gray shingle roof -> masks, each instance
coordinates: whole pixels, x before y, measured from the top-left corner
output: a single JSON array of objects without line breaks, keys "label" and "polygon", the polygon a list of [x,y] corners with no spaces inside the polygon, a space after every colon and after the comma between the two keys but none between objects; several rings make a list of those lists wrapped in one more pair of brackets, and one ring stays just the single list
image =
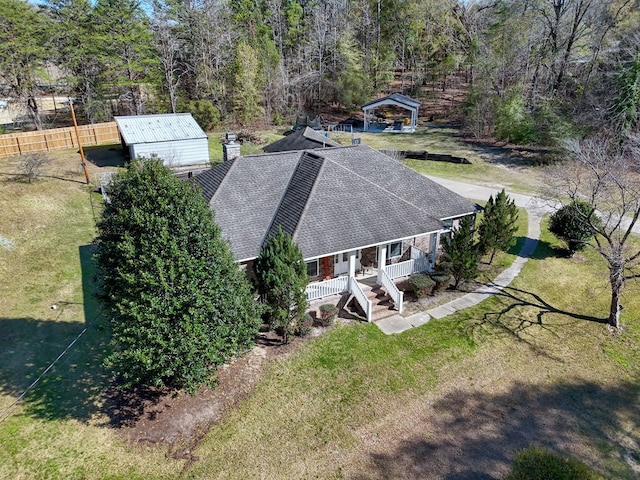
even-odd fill
[{"label": "gray shingle roof", "polygon": [[266,237],[276,235],[279,227],[292,236],[294,236],[303,214],[306,205],[311,198],[311,193],[324,163],[324,159],[310,152],[304,152],[298,162],[276,212],[271,225],[267,232]]},{"label": "gray shingle roof", "polygon": [[467,214],[476,210],[473,203],[386,156],[364,145],[330,148],[312,152],[291,152],[238,157],[230,169],[222,164],[212,168],[226,171],[224,182],[217,182],[219,174],[205,173],[196,176],[195,180],[208,192],[217,184],[209,202],[225,237],[230,241],[233,252],[240,261],[255,258],[266,235],[279,224],[292,232],[293,239],[299,244],[305,258],[313,258],[435,231],[442,229],[442,219]]},{"label": "gray shingle roof", "polygon": [[337,147],[341,145],[309,127],[305,127],[292,133],[277,141],[270,144],[263,148],[264,151],[269,153],[286,151],[301,150],[305,150],[330,147]]}]

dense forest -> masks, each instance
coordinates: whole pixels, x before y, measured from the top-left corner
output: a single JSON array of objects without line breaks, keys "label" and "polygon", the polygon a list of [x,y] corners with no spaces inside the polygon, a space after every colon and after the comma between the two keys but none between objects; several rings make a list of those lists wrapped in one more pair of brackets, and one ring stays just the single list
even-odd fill
[{"label": "dense forest", "polygon": [[113,115],[192,111],[211,129],[220,121],[244,124],[289,122],[296,113],[317,114],[330,107],[350,112],[379,94],[395,91],[418,96],[423,85],[436,82],[444,90],[451,78],[464,79],[466,97],[459,116],[475,136],[491,135],[522,143],[549,144],[573,131],[608,124],[630,129],[636,121],[640,94],[640,9],[638,0],[331,0],[49,0],[38,7],[23,0],[0,0],[0,84],[8,95],[25,103],[35,128],[43,128],[38,103],[39,89],[53,65],[88,122],[106,122]]}]

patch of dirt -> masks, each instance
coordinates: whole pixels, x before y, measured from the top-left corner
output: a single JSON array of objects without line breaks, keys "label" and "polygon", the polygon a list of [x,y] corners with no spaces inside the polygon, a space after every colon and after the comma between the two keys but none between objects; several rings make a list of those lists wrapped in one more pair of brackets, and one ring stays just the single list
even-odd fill
[{"label": "patch of dirt", "polygon": [[256,346],[244,355],[235,359],[219,368],[216,377],[217,382],[214,388],[204,387],[193,396],[183,392],[172,392],[165,390],[135,388],[125,392],[119,392],[115,388],[109,392],[105,404],[105,409],[109,416],[111,426],[117,429],[121,437],[133,444],[144,445],[164,445],[167,449],[167,455],[173,458],[186,460],[185,469],[199,459],[192,453],[212,426],[222,421],[228,412],[251,394],[264,374],[271,360],[275,358],[285,358],[310,337],[291,339],[290,343],[282,346],[279,337],[269,332],[260,334]]}]

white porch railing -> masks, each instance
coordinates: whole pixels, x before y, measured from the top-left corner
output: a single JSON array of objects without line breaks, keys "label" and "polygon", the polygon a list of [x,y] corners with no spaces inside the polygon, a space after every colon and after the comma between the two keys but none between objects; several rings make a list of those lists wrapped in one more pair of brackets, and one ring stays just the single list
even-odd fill
[{"label": "white porch railing", "polygon": [[381,277],[382,285],[387,291],[387,292],[395,304],[399,314],[402,314],[403,310],[403,292],[398,289],[398,288],[388,274],[386,270],[381,271]]},{"label": "white porch railing", "polygon": [[408,276],[414,273],[422,272],[428,270],[429,264],[426,257],[417,258],[386,266],[385,271],[390,278],[393,279],[404,276]]},{"label": "white porch railing", "polygon": [[348,276],[342,276],[335,278],[318,282],[314,282],[307,285],[306,289],[307,301],[311,301],[335,294],[339,294],[348,291]]},{"label": "white porch railing", "polygon": [[370,322],[372,321],[372,316],[373,304],[366,296],[358,283],[355,278],[351,278],[350,285],[350,293],[353,294],[356,299],[364,311],[367,321]]},{"label": "white porch railing", "polygon": [[426,252],[412,245],[411,247],[410,245],[410,253],[411,251],[410,258],[413,259],[425,258],[429,255]]}]

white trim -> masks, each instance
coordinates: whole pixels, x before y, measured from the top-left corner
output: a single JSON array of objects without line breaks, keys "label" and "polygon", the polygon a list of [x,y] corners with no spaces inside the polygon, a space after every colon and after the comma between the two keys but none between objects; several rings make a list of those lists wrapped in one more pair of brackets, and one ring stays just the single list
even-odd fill
[{"label": "white trim", "polygon": [[[442,221],[460,218],[472,215],[478,213],[475,211],[473,211],[468,213],[447,217],[443,217],[438,220]],[[430,232],[428,233],[432,233],[434,232]]]}]

